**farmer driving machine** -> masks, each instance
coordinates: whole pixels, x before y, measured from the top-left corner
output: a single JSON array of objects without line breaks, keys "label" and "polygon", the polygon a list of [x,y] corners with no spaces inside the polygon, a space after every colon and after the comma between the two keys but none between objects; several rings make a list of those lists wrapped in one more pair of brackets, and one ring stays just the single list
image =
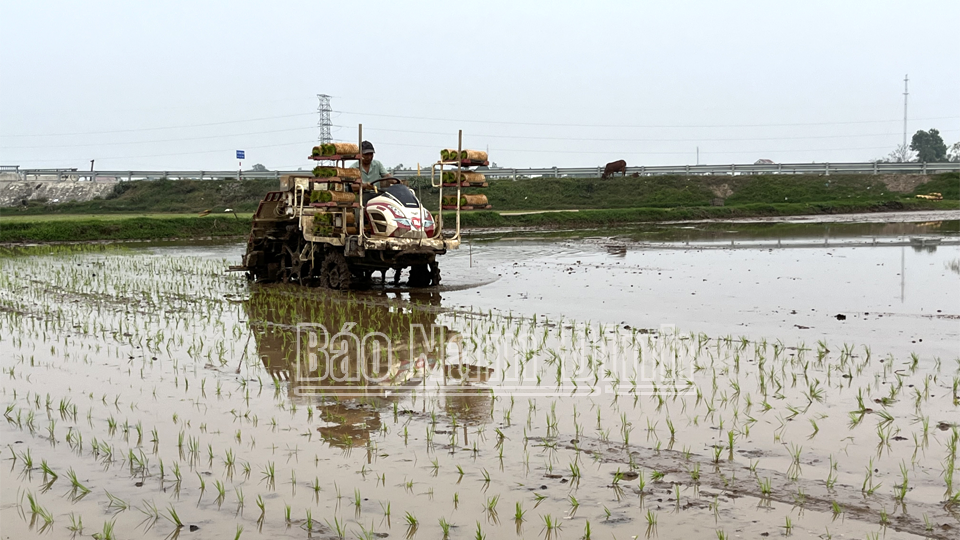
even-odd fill
[{"label": "farmer driving machine", "polygon": [[[404,183],[388,177],[371,183],[365,192],[358,168],[348,168],[345,163],[360,160],[360,144],[332,143],[314,147],[310,159],[320,162],[311,175],[289,175],[281,177],[280,190],[267,193],[256,210],[242,265],[230,269],[246,272],[249,279],[259,282],[296,282],[302,285],[341,289],[361,287],[370,283],[373,274],[379,271],[383,280],[387,270],[392,269],[394,284],[398,284],[402,271],[409,268],[408,287],[427,287],[439,285],[440,273],[437,257],[459,247],[461,239],[460,216],[463,186],[469,186],[467,167],[487,164],[486,153],[461,150],[462,135],[461,131],[457,150],[444,150],[442,159],[433,165],[430,187],[438,188],[442,208],[455,211],[455,226],[445,229],[443,212],[435,216],[423,206],[413,190]],[[456,203],[444,195],[444,188],[456,187]]]}]

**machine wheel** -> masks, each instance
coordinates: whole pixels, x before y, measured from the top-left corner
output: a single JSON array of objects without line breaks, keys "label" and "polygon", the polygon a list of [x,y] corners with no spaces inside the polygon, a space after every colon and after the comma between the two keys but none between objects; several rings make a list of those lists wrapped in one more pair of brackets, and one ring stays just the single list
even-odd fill
[{"label": "machine wheel", "polygon": [[416,265],[411,265],[409,272],[408,285],[412,287],[424,287],[429,286],[430,276],[428,268],[426,264],[420,264]]},{"label": "machine wheel", "polygon": [[322,266],[322,258],[319,262],[315,253],[312,253],[310,258],[302,261],[300,255],[309,249],[305,242],[298,253],[293,253],[292,279],[297,282],[302,286],[313,287],[317,286],[319,279],[316,273],[317,268]]},{"label": "machine wheel", "polygon": [[295,267],[295,278],[301,286],[310,287],[316,286],[318,279],[313,275],[314,271],[314,266],[313,261],[310,260],[306,261],[298,261]]},{"label": "machine wheel", "polygon": [[327,254],[324,258],[321,266],[320,279],[320,285],[327,288],[336,289],[348,289],[352,286],[353,275],[343,254],[339,252],[335,251]]},{"label": "machine wheel", "polygon": [[245,256],[244,263],[248,265],[247,279],[254,282],[267,282],[276,281],[283,267],[285,254],[283,244],[279,242],[271,242],[264,240],[260,240],[248,245],[248,252]]},{"label": "machine wheel", "polygon": [[294,276],[294,265],[298,263],[298,255],[285,243],[281,255],[279,277],[278,281],[282,283],[288,283]]},{"label": "machine wheel", "polygon": [[439,285],[440,279],[440,271],[437,262],[413,265],[410,268],[410,274],[408,280],[408,285],[412,287],[426,287]]}]

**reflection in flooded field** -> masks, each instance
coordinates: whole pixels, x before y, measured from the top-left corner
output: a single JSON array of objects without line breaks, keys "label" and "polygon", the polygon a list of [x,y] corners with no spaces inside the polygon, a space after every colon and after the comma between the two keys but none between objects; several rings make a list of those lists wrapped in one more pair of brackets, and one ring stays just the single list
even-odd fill
[{"label": "reflection in flooded field", "polygon": [[447,415],[461,418],[470,426],[489,413],[492,402],[492,390],[474,384],[486,382],[492,368],[463,363],[463,357],[459,354],[462,336],[439,321],[441,298],[437,292],[416,292],[403,302],[382,298],[351,298],[325,292],[251,285],[251,294],[243,303],[258,358],[275,382],[286,389],[290,400],[315,408],[325,425],[317,427],[322,439],[335,447],[364,446],[381,427],[381,410],[396,409],[413,390],[427,394],[443,389],[442,407]]},{"label": "reflection in flooded field", "polygon": [[607,249],[604,241],[533,241],[479,245],[470,259],[456,254],[445,269],[447,289],[420,297],[402,289],[345,294],[282,286],[254,286],[223,271],[238,246],[177,248],[46,247],[4,253],[0,260],[0,338],[4,409],[0,510],[4,537],[199,538],[578,538],[775,536],[952,538],[960,524],[960,489],[955,483],[960,411],[960,356],[957,352],[957,246],[946,242],[917,252],[907,246],[743,250]]}]

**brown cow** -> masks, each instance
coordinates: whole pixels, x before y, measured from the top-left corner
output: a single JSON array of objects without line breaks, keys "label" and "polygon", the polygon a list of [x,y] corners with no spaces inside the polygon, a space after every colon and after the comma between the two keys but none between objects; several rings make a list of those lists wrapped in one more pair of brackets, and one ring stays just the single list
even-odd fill
[{"label": "brown cow", "polygon": [[606,165],[601,177],[603,179],[610,177],[617,173],[621,173],[625,177],[627,164],[624,160],[619,160],[617,161],[611,162]]}]

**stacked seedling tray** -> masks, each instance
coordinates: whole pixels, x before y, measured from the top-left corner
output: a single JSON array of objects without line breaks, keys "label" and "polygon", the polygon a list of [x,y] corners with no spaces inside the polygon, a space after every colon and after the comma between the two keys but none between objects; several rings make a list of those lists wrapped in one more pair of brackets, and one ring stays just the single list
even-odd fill
[{"label": "stacked seedling tray", "polygon": [[[438,163],[441,167],[440,179],[442,187],[458,188],[458,195],[446,196],[442,197],[442,208],[448,210],[483,210],[492,208],[485,194],[471,193],[463,193],[461,188],[484,188],[489,186],[483,173],[471,169],[476,167],[489,165],[487,152],[472,150],[443,149],[441,153],[441,159]],[[457,167],[450,170],[443,170],[447,166]]]},{"label": "stacked seedling tray", "polygon": [[328,237],[357,234],[355,208],[359,208],[359,194],[347,190],[346,185],[360,182],[360,168],[347,168],[346,162],[360,160],[359,147],[352,143],[327,143],[313,147],[310,158],[321,163],[313,169],[313,177],[309,183],[306,195],[310,209],[304,208],[304,230],[317,237]]}]

